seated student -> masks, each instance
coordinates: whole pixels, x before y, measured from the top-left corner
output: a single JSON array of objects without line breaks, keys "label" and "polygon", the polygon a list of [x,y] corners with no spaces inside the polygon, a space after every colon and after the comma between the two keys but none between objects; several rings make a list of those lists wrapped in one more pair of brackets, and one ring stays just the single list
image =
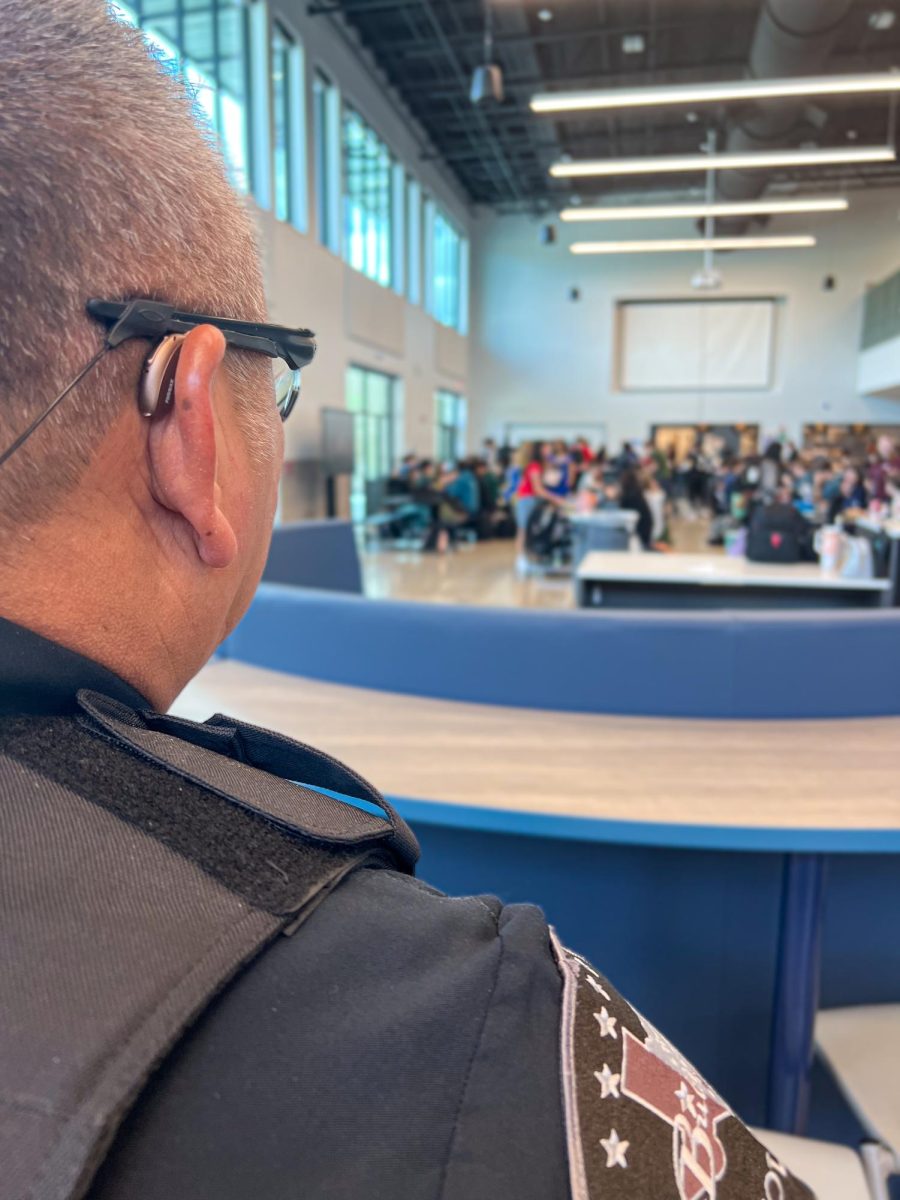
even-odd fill
[{"label": "seated student", "polygon": [[473,465],[479,492],[480,511],[490,514],[496,510],[500,498],[501,478],[494,466],[482,459],[474,461]]},{"label": "seated student", "polygon": [[471,516],[460,498],[454,492],[459,476],[455,463],[446,462],[439,467],[433,483],[415,492],[415,501],[429,512],[428,527],[422,549],[429,552],[434,550],[443,555],[454,545],[456,532],[470,521]]},{"label": "seated student", "polygon": [[551,444],[546,442],[543,447],[544,467],[542,482],[547,491],[560,498],[565,498],[571,492],[573,469],[573,463],[564,441],[558,440]]},{"label": "seated student", "polygon": [[495,438],[489,437],[484,439],[482,446],[482,461],[492,470],[498,470],[500,453]]},{"label": "seated student", "polygon": [[622,473],[619,483],[619,505],[622,509],[634,511],[638,514],[636,534],[644,550],[653,549],[653,535],[654,521],[653,514],[647,500],[639,473],[635,468],[629,467]]},{"label": "seated student", "polygon": [[843,471],[838,486],[830,497],[827,517],[828,523],[834,523],[837,518],[850,510],[865,510],[868,505],[868,495],[863,476],[862,470],[856,466],[850,466]]},{"label": "seated student", "polygon": [[477,517],[480,510],[480,494],[477,480],[471,464],[468,460],[463,460],[459,464],[445,463],[444,472],[444,480],[440,486],[446,495],[453,497],[458,501],[469,517],[473,519]]},{"label": "seated student", "polygon": [[758,504],[750,516],[747,540],[746,556],[750,561],[791,563],[817,560],[813,545],[813,527],[794,504],[793,479],[790,473],[784,473],[771,502]]},{"label": "seated student", "polygon": [[494,467],[482,459],[474,459],[472,465],[478,487],[479,509],[476,521],[476,529],[479,540],[486,540],[495,536],[505,528],[509,519],[509,511],[501,511],[500,500],[501,478]]},{"label": "seated student", "polygon": [[404,455],[395,473],[395,478],[406,481],[408,481],[415,473],[419,463],[418,456],[412,453]]},{"label": "seated student", "polygon": [[590,442],[582,435],[578,435],[572,448],[572,456],[577,466],[580,468],[586,467],[595,457],[591,449]]},{"label": "seated student", "polygon": [[[798,1199],[809,1194],[769,1157],[722,1099],[595,969],[561,946],[538,909],[489,898],[450,899],[412,877],[418,851],[413,834],[356,773],[306,746],[220,716],[202,725],[165,716],[167,707],[247,610],[265,562],[283,458],[283,425],[297,397],[295,372],[315,351],[309,332],[267,325],[262,345],[235,344],[268,318],[251,223],[176,81],[97,0],[60,0],[36,6],[0,0],[0,232],[5,257],[0,307],[0,881],[0,1079],[0,1190],[5,1196],[100,1200],[569,1200],[666,1200],[715,1192],[725,1200]],[[269,350],[282,354],[291,371],[275,392]]]},{"label": "seated student", "polygon": [[576,491],[579,496],[588,495],[596,498],[603,494],[606,481],[606,464],[605,455],[600,452],[582,473],[579,479]]},{"label": "seated student", "polygon": [[656,462],[651,456],[643,466],[639,478],[646,502],[652,516],[650,543],[653,548],[668,540],[669,536],[668,526],[669,508],[668,496],[658,477]]}]

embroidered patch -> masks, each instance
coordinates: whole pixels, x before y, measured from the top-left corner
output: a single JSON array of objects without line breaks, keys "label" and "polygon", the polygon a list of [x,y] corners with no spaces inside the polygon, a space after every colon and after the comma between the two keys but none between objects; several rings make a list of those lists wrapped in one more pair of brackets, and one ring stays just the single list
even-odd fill
[{"label": "embroidered patch", "polygon": [[572,1197],[577,1200],[811,1200],[813,1194],[768,1153],[691,1064],[584,960],[562,947],[554,936],[554,951],[564,982],[561,1059]]}]

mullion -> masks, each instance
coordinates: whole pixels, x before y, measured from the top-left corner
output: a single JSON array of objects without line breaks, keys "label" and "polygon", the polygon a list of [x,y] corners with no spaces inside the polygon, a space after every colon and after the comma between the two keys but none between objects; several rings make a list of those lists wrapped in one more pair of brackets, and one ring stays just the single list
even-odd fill
[{"label": "mullion", "polygon": [[[221,49],[219,33],[219,20],[221,9],[220,0],[215,0],[212,10],[211,29],[213,45],[213,57],[214,65],[213,70],[214,88],[215,125],[219,139],[224,143],[223,139],[224,121],[222,104],[221,59]],[[178,0],[178,4],[182,4],[184,0]]]},{"label": "mullion", "polygon": [[[251,33],[249,4],[240,5],[239,13],[240,31],[239,37],[243,48],[243,65],[244,95],[240,100],[244,115],[242,133],[245,180],[248,193],[253,194],[253,165],[250,141],[251,119],[250,108],[253,97],[251,70]],[[268,64],[268,54],[265,60]]]},{"label": "mullion", "polygon": [[176,42],[180,60],[179,71],[183,80],[187,83],[186,32],[183,0],[175,0]]}]

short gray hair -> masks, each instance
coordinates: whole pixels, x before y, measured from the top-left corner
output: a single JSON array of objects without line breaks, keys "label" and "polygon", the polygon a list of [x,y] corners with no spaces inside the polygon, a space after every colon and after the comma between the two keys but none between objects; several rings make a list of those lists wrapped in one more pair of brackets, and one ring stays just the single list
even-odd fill
[{"label": "short gray hair", "polygon": [[[87,298],[123,299],[143,295],[204,313],[265,320],[262,278],[250,218],[228,183],[221,158],[200,126],[185,88],[151,56],[139,32],[112,18],[103,0],[56,0],[39,4],[0,0],[0,450],[10,443],[100,348],[103,330],[84,313]],[[0,530],[47,518],[78,481],[100,441],[135,390],[144,343],[128,343],[106,356],[25,446],[0,469]],[[228,354],[238,391],[270,366],[258,356]]]}]

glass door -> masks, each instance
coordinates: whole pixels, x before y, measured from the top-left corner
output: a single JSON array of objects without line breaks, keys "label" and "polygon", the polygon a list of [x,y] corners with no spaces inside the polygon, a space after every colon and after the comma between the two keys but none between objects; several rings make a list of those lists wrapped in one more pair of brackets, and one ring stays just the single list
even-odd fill
[{"label": "glass door", "polygon": [[354,414],[355,435],[354,446],[354,467],[351,483],[350,509],[353,522],[361,522],[370,514],[379,510],[387,493],[387,483],[393,467],[395,404],[395,377],[351,365],[348,369],[346,392],[348,410]]},{"label": "glass door", "polygon": [[435,453],[438,461],[456,461],[463,455],[465,447],[465,437],[467,410],[467,403],[465,397],[449,390],[441,389],[435,395]]}]

